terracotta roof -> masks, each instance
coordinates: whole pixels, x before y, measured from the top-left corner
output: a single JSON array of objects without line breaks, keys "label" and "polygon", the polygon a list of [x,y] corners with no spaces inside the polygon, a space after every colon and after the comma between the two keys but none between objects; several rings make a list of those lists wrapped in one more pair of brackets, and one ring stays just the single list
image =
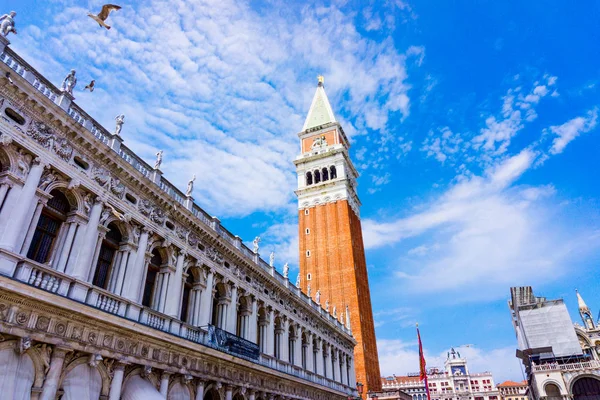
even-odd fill
[{"label": "terracotta roof", "polygon": [[516,382],[512,381],[509,380],[497,385],[497,387],[506,387],[523,386],[527,386],[527,381],[525,380],[520,382]]},{"label": "terracotta roof", "polygon": [[391,376],[389,377],[381,377],[381,380],[382,384],[388,384],[410,383],[417,383],[420,381],[419,376]]}]

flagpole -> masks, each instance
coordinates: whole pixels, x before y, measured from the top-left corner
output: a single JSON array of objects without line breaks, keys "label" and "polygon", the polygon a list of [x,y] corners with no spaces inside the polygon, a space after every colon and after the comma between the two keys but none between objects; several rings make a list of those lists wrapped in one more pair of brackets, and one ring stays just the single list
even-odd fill
[{"label": "flagpole", "polygon": [[419,328],[417,322],[416,326],[419,348],[419,353],[420,375],[420,381],[424,381],[427,396],[427,400],[431,400],[430,392],[428,384],[428,380],[426,367],[426,363],[423,350],[422,345]]}]

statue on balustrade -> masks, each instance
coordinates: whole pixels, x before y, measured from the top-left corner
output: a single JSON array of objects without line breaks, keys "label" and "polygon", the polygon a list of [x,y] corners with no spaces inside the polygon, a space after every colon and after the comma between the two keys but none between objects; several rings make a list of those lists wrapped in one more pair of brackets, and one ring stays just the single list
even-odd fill
[{"label": "statue on balustrade", "polygon": [[[253,241],[253,251],[256,255],[257,254],[259,250],[259,244],[261,239],[258,235]],[[273,260],[274,258],[274,253],[273,255]]]},{"label": "statue on balustrade", "polygon": [[16,15],[16,11],[12,11],[8,14],[5,14],[0,17],[0,34],[5,37],[10,33],[17,34],[17,31],[16,31],[14,19]]},{"label": "statue on balustrade", "polygon": [[283,277],[287,279],[289,274],[289,266],[287,262],[286,262],[283,267]]},{"label": "statue on balustrade", "polygon": [[154,167],[154,169],[160,169],[161,163],[162,165],[163,154],[163,150],[161,150],[156,153],[156,159]]},{"label": "statue on balustrade", "polygon": [[61,88],[62,91],[67,93],[71,95],[73,95],[73,90],[75,87],[77,82],[76,73],[76,72],[73,68],[68,75],[65,78],[62,83]]},{"label": "statue on balustrade", "polygon": [[116,115],[115,120],[116,122],[115,135],[120,135],[124,121],[124,114],[121,114],[117,116]]},{"label": "statue on balustrade", "polygon": [[194,182],[196,179],[196,175],[194,174],[192,178],[192,179],[189,180],[187,185],[186,196],[189,197],[192,195],[193,190],[194,186]]}]

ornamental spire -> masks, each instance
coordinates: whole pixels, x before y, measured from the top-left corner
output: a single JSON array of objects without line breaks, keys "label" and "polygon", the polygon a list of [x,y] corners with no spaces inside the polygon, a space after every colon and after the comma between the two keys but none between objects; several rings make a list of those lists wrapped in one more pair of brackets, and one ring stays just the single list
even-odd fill
[{"label": "ornamental spire", "polygon": [[584,312],[585,311],[589,312],[590,310],[588,306],[586,304],[577,289],[576,292],[578,303],[578,307],[580,312]]},{"label": "ornamental spire", "polygon": [[324,77],[319,74],[317,89],[312,101],[308,114],[303,127],[302,131],[312,128],[330,123],[337,122],[334,115],[327,96],[324,89]]}]

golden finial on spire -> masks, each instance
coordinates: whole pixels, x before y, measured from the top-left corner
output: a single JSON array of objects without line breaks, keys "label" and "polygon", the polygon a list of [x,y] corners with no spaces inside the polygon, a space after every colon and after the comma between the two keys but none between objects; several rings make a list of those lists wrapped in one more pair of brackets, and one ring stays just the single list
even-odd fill
[{"label": "golden finial on spire", "polygon": [[318,85],[321,86],[324,84],[324,76],[322,75],[318,75]]}]

